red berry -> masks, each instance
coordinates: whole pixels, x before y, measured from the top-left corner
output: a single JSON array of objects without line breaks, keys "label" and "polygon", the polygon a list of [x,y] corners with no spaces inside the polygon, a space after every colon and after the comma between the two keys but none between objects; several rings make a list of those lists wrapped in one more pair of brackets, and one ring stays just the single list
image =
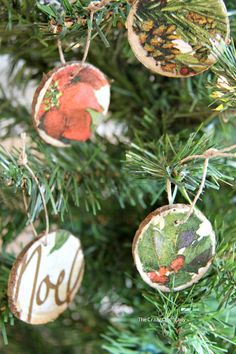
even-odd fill
[{"label": "red berry", "polygon": [[185,257],[182,255],[178,255],[176,259],[172,261],[171,266],[170,264],[170,269],[174,271],[174,272],[178,272],[184,265],[185,261]]},{"label": "red berry", "polygon": [[147,273],[147,274],[150,280],[154,283],[158,283],[165,284],[167,283],[169,279],[168,276],[164,275],[159,275],[158,272],[151,272]]},{"label": "red berry", "polygon": [[158,273],[160,274],[158,275],[164,276],[162,275],[167,275],[165,274],[169,271],[168,268],[161,266],[159,269]]},{"label": "red berry", "polygon": [[185,67],[180,69],[180,74],[184,76],[187,75],[189,75],[190,71],[189,72],[189,68]]}]

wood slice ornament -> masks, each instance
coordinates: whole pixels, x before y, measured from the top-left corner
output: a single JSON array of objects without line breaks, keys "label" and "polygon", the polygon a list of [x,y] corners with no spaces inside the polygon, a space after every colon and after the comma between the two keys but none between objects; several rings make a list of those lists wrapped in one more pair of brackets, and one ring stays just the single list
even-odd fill
[{"label": "wood slice ornament", "polygon": [[171,77],[186,77],[198,74],[206,70],[216,62],[216,54],[213,55],[213,44],[218,46],[221,41],[229,42],[229,22],[225,5],[223,0],[211,0],[204,2],[201,0],[182,0],[178,1],[168,0],[136,0],[132,5],[130,12],[127,19],[128,39],[131,47],[138,60],[150,70],[161,75]]},{"label": "wood slice ornament", "polygon": [[207,271],[211,264],[215,251],[215,235],[211,224],[205,216],[198,210],[194,210],[189,219],[185,222],[187,216],[190,209],[190,205],[176,204],[174,205],[161,207],[147,216],[138,229],[135,236],[132,247],[134,260],[137,268],[143,280],[149,285],[154,288],[165,292],[182,290],[192,285],[200,280]]},{"label": "wood slice ornament", "polygon": [[54,320],[66,309],[68,305],[73,299],[82,281],[84,270],[84,258],[79,240],[67,231],[60,230],[38,238],[29,243],[23,250],[17,258],[10,273],[8,284],[8,289],[9,307],[13,314],[22,321],[35,325],[47,323]]},{"label": "wood slice ornament", "polygon": [[70,146],[71,141],[85,141],[89,139],[92,131],[91,126],[97,116],[106,115],[107,113],[110,101],[110,86],[108,81],[104,74],[98,69],[90,64],[77,62],[72,62],[57,67],[44,76],[38,88],[35,93],[32,106],[32,111],[34,124],[41,138],[50,144],[59,147],[63,147]]}]

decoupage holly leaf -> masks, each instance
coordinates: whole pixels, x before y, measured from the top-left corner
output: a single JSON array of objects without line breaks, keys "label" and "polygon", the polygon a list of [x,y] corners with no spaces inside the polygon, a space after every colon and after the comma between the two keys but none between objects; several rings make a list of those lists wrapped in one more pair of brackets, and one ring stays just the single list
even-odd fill
[{"label": "decoupage holly leaf", "polygon": [[[212,247],[211,238],[208,236],[204,237],[199,241],[197,239],[192,245],[188,247],[184,250],[183,254],[185,257],[185,264],[183,268],[183,270],[187,270],[189,266],[192,271],[198,272],[198,269],[205,266],[209,260],[212,254]],[[208,260],[206,256],[210,257],[208,258]]]},{"label": "decoupage holly leaf", "polygon": [[194,231],[190,230],[189,231],[185,231],[179,234],[177,241],[177,248],[178,250],[189,246],[193,243],[193,241],[197,239],[198,235]]},{"label": "decoupage holly leaf", "polygon": [[185,65],[199,65],[199,63],[198,59],[189,54],[180,54],[176,56],[176,60],[177,60],[181,63]]},{"label": "decoupage holly leaf", "polygon": [[211,258],[212,254],[212,248],[209,248],[203,252],[192,260],[190,263],[185,265],[184,269],[189,272],[194,273],[198,273],[199,268],[206,266],[208,262]]},{"label": "decoupage holly leaf", "polygon": [[93,125],[97,125],[100,124],[104,117],[104,115],[100,112],[96,111],[92,109],[87,109],[87,110],[90,115],[92,119],[92,123]]},{"label": "decoupage holly leaf", "polygon": [[176,220],[179,220],[181,214],[170,214],[172,213],[168,214],[164,217],[164,226],[162,230],[157,235],[157,239],[163,239],[163,243],[161,247],[159,247],[158,252],[160,261],[160,265],[165,266],[165,267],[169,266],[176,256],[176,241],[178,233],[178,229],[175,224]]},{"label": "decoupage holly leaf", "polygon": [[[199,228],[202,222],[195,214],[192,214],[189,218],[187,222],[184,223],[179,225],[178,228],[178,234],[181,235],[182,233],[191,231],[196,232]],[[180,219],[180,221],[184,220],[186,217],[185,213],[184,215],[183,213],[182,216]],[[198,235],[197,237],[199,237]]]},{"label": "decoupage holly leaf", "polygon": [[53,254],[52,253],[58,250],[67,242],[68,238],[68,232],[64,230],[61,230],[56,232],[55,243],[52,249],[51,249],[49,254]]},{"label": "decoupage holly leaf", "polygon": [[141,238],[138,242],[138,254],[142,265],[145,272],[153,271],[157,271],[159,269],[158,256],[156,251],[156,247],[154,238],[154,234],[155,234],[152,227],[149,227],[143,234]]},{"label": "decoupage holly leaf", "polygon": [[191,281],[192,277],[192,275],[185,271],[180,270],[179,272],[170,274],[169,277],[169,287],[171,288],[180,286],[187,283]]},{"label": "decoupage holly leaf", "polygon": [[178,229],[178,238],[176,244],[177,250],[181,249],[182,248],[190,246],[193,242],[195,240],[200,236],[195,232],[198,230],[201,223],[201,219],[200,221],[193,213],[185,224],[180,224],[180,225]]}]

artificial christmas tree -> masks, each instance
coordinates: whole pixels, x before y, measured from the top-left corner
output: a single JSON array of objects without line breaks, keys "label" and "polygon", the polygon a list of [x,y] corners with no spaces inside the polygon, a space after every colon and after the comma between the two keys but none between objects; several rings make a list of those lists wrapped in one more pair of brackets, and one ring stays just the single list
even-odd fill
[{"label": "artificial christmas tree", "polygon": [[[1,73],[0,109],[1,137],[0,163],[1,199],[0,227],[1,237],[0,277],[1,353],[44,354],[110,353],[119,354],[144,353],[235,353],[235,332],[235,250],[236,228],[235,179],[236,143],[235,138],[236,52],[234,46],[236,22],[236,8],[233,0],[224,1],[179,0],[140,2],[146,6],[160,6],[159,20],[167,16],[169,21],[176,21],[165,28],[152,26],[144,33],[149,47],[157,39],[182,35],[187,45],[188,53],[173,53],[174,57],[168,57],[168,64],[176,65],[178,79],[160,76],[144,66],[152,55],[142,53],[142,63],[136,59],[136,50],[130,37],[130,19],[138,2],[115,1],[0,1]],[[27,261],[39,244],[44,256],[37,278],[37,258],[27,267]],[[99,83],[86,71],[83,76],[83,67],[99,69]],[[165,210],[181,209],[185,213],[167,213],[158,219],[164,205]],[[33,96],[44,74],[51,73],[37,91],[31,112]],[[79,244],[84,251],[74,267],[75,253]],[[97,94],[102,85],[106,87],[105,99],[100,101]],[[140,228],[132,247],[133,237],[141,222],[156,209]],[[69,65],[79,66],[78,72],[66,72]],[[157,16],[156,12],[145,8],[144,16]],[[60,78],[52,76],[60,70],[68,73]],[[208,37],[219,31],[220,35],[215,42]],[[165,58],[154,57],[161,67]],[[166,55],[177,48],[163,48]],[[38,293],[28,302],[33,288]],[[74,284],[73,294],[65,299]],[[111,83],[111,98],[109,107],[109,87]],[[139,16],[134,23],[146,20]],[[19,290],[19,297],[14,293],[17,286]],[[232,37],[229,41],[229,22]],[[210,53],[212,61],[206,64]],[[68,278],[71,268],[74,275]],[[54,78],[53,86],[47,85]]]}]

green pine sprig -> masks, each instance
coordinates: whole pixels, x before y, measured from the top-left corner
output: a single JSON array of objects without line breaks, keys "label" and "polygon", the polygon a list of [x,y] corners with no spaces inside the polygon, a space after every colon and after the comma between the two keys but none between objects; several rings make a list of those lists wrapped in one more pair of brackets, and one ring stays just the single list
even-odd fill
[{"label": "green pine sprig", "polygon": [[214,100],[212,104],[214,108],[219,111],[225,111],[228,109],[236,109],[236,51],[233,38],[230,45],[226,45],[223,41],[219,47],[214,47],[213,49],[215,54],[218,59],[216,64],[212,68],[213,73],[214,73],[216,78],[214,82],[211,82],[212,93],[211,96]]},{"label": "green pine sprig", "polygon": [[[213,147],[211,137],[204,134],[195,133],[190,135],[189,140],[180,142],[173,136],[166,135],[154,144],[150,144],[144,148],[140,148],[134,144],[131,145],[131,149],[126,153],[126,169],[132,174],[133,178],[142,179],[154,179],[160,183],[164,190],[167,179],[183,193],[183,190],[188,191],[192,194],[200,184],[202,176],[203,166],[203,160],[194,159],[187,164],[182,164],[181,161],[187,157],[193,155],[201,155],[207,150]],[[221,182],[231,184],[233,180],[234,170],[224,158],[217,158],[210,161],[208,172],[209,177],[206,182],[206,188],[219,189]],[[226,170],[231,172],[226,174]]]}]

